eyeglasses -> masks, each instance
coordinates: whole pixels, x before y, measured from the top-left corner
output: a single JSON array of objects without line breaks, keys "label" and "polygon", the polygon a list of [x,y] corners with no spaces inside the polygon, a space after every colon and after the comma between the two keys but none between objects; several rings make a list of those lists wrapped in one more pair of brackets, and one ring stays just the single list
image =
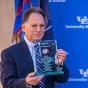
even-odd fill
[{"label": "eyeglasses", "polygon": [[41,25],[33,24],[27,24],[30,25],[32,29],[36,30],[38,27],[42,30],[44,30],[46,26],[44,25],[46,24],[39,24]]}]

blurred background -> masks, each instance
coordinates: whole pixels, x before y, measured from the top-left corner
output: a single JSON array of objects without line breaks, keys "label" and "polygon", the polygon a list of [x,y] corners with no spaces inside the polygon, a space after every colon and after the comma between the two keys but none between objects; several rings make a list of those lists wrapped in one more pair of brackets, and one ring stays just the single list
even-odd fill
[{"label": "blurred background", "polygon": [[[0,0],[0,54],[2,50],[10,45],[11,44],[12,30],[13,32],[12,28],[13,30],[14,19],[15,15],[14,17],[14,0],[8,0],[10,1],[6,0]],[[0,88],[2,88],[1,83],[0,84]],[[0,59],[1,61],[1,56]],[[8,37],[8,35],[9,35],[9,36]]]}]

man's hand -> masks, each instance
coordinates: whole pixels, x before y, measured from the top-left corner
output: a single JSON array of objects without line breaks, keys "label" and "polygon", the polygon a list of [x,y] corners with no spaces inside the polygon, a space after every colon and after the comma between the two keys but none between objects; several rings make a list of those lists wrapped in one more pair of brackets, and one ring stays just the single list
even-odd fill
[{"label": "man's hand", "polygon": [[55,62],[58,66],[58,64],[62,64],[66,58],[66,52],[63,50],[62,49],[58,49],[56,54],[55,57]]},{"label": "man's hand", "polygon": [[31,72],[33,73],[29,73],[26,78],[25,80],[27,85],[37,85],[39,82],[44,76],[36,76],[34,77],[35,72]]}]

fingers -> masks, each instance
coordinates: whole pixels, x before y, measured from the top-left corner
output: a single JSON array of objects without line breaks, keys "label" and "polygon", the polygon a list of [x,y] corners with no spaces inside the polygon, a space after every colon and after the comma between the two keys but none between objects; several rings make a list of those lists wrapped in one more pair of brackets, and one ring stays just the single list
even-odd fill
[{"label": "fingers", "polygon": [[34,74],[36,73],[33,72],[31,73],[29,73],[25,80],[28,85],[37,85],[39,82],[44,76],[35,76],[34,78]]},{"label": "fingers", "polygon": [[37,85],[39,82],[43,77],[39,76],[35,77],[34,76],[30,82],[31,84],[29,85]]},{"label": "fingers", "polygon": [[56,62],[57,63],[63,63],[66,58],[66,52],[64,50],[60,49],[58,49],[56,55],[55,54]]},{"label": "fingers", "polygon": [[65,59],[66,57],[66,52],[64,50],[60,49],[57,51],[57,57],[60,58]]},{"label": "fingers", "polygon": [[37,80],[37,85],[42,79],[43,77],[44,79],[44,76],[39,76]]},{"label": "fingers", "polygon": [[41,79],[42,81],[43,76],[35,76],[37,77],[33,77],[31,81],[31,85],[37,85],[40,81]]},{"label": "fingers", "polygon": [[35,73],[36,72],[31,72],[33,73],[28,74],[28,77],[33,77]]}]

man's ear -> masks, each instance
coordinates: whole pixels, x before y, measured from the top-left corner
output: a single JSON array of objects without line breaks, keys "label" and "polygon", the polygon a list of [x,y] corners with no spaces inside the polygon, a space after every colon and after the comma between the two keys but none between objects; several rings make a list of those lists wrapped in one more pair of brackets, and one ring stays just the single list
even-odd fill
[{"label": "man's ear", "polygon": [[24,33],[25,31],[25,24],[22,24],[22,29]]}]

